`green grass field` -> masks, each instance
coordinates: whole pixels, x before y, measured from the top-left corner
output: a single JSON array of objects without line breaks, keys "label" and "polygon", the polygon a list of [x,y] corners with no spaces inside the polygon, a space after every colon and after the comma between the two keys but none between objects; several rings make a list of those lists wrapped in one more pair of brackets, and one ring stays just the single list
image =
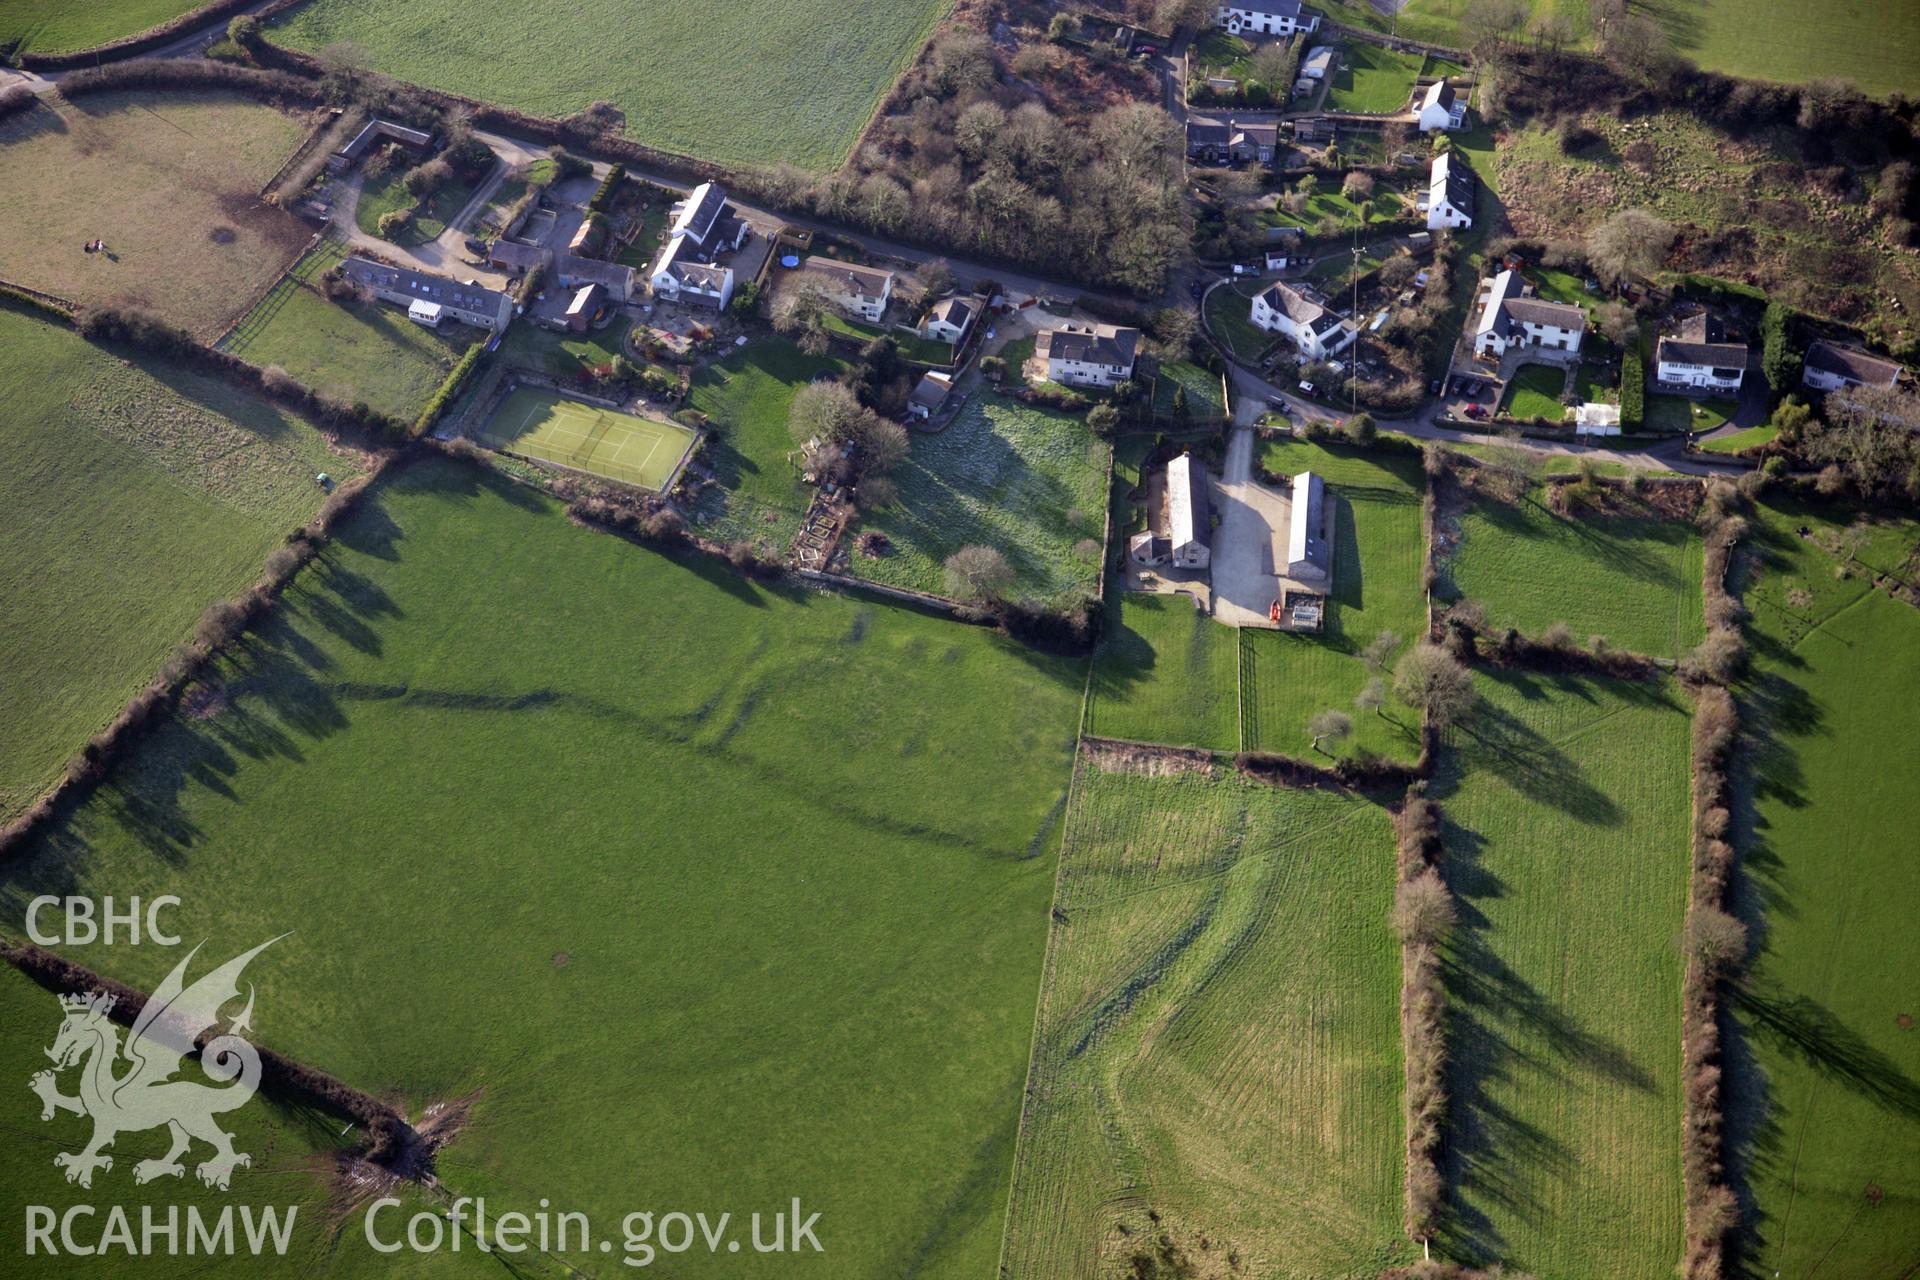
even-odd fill
[{"label": "green grass field", "polygon": [[331,302],[316,287],[317,276],[345,255],[337,242],[328,241],[298,261],[283,281],[274,287],[220,343],[220,348],[260,365],[279,365],[304,383],[349,402],[362,401],[384,412],[411,419],[424,406],[472,341],[484,334],[456,323],[434,331],[408,321],[399,309],[376,301],[363,305]]},{"label": "green grass field", "polygon": [[[684,1256],[671,1269],[682,1276],[976,1277],[990,1271],[999,1248],[1084,669],[969,627],[851,597],[750,583],[706,559],[677,560],[572,526],[548,498],[470,466],[427,459],[394,474],[222,672],[229,709],[164,727],[71,818],[3,871],[6,901],[44,889],[180,896],[179,931],[238,948],[287,930],[259,993],[257,1029],[272,1044],[418,1112],[435,1101],[471,1100],[469,1121],[436,1161],[447,1194],[486,1194],[495,1213],[548,1198],[611,1229],[632,1209],[768,1212],[797,1196],[821,1218],[823,1254]],[[126,980],[150,985],[173,959],[163,948],[81,948],[78,957]],[[606,1256],[574,1253],[557,1262],[610,1272]]]},{"label": "green grass field", "polygon": [[1190,597],[1122,591],[1117,584],[1109,587],[1108,621],[1099,646],[1087,707],[1087,732],[1100,736],[1233,752],[1240,748],[1238,692],[1239,637],[1236,629],[1223,625],[1197,609]]},{"label": "green grass field", "polygon": [[1333,73],[1330,88],[1324,104],[1329,110],[1360,113],[1386,113],[1405,110],[1423,63],[1423,54],[1403,53],[1356,41],[1349,41],[1339,46],[1340,68]]},{"label": "green grass field", "polygon": [[1359,654],[1382,630],[1391,630],[1401,641],[1396,653],[1425,632],[1427,614],[1421,574],[1423,555],[1420,509],[1424,480],[1418,455],[1355,451],[1343,445],[1266,441],[1258,457],[1259,464],[1282,476],[1313,469],[1325,478],[1335,503],[1335,579],[1325,629],[1319,635],[1250,629],[1241,632],[1241,705],[1245,748],[1311,757],[1311,739],[1304,726],[1315,713],[1330,708],[1346,711],[1354,721],[1353,737],[1340,744],[1322,744],[1326,750],[1344,755],[1378,754],[1411,761],[1418,755],[1418,717],[1392,701],[1379,713],[1357,711],[1352,701],[1378,673],[1369,669]]},{"label": "green grass field", "polygon": [[1530,364],[1522,368],[1508,384],[1501,405],[1501,412],[1524,421],[1530,421],[1539,416],[1557,424],[1567,412],[1560,399],[1565,382],[1564,371],[1557,367]]},{"label": "green grass field", "polygon": [[1703,5],[1686,5],[1664,0],[1649,8],[1666,26],[1678,51],[1702,66],[1734,75],[1793,82],[1829,77],[1847,78],[1869,93],[1880,95],[1913,89],[1915,67],[1920,65],[1920,10],[1912,0],[1876,4],[1853,0],[1821,7],[1818,22],[1801,25],[1782,22],[1789,12],[1775,0],[1715,0]]},{"label": "green grass field", "polygon": [[[1393,883],[1392,836],[1383,811],[1356,798],[1267,788],[1230,774],[1150,777],[1110,772],[1081,764],[1065,838],[1002,1274],[1046,1280],[1131,1276],[1367,1277],[1415,1255],[1399,1229],[1402,1172],[1398,1009],[1399,947],[1385,921]],[[1193,1267],[1141,1268],[1164,1236]]]},{"label": "green grass field", "polygon": [[1871,521],[1850,532],[1845,512],[1784,502],[1761,507],[1752,519],[1754,553],[1742,572],[1756,667],[1741,696],[1747,748],[1735,777],[1735,842],[1741,864],[1731,905],[1761,942],[1747,983],[1729,1002],[1736,1033],[1729,1039],[1729,1146],[1736,1178],[1758,1205],[1747,1252],[1758,1274],[1791,1276],[1902,1276],[1920,1262],[1913,1237],[1914,1206],[1920,1203],[1920,1036],[1912,975],[1920,969],[1920,940],[1910,918],[1920,895],[1920,868],[1912,856],[1920,783],[1920,728],[1911,712],[1920,698],[1920,613],[1873,584],[1877,574],[1912,583],[1920,528],[1911,521]]},{"label": "green grass field", "polygon": [[[277,40],[308,51],[346,40],[365,50],[374,68],[404,79],[551,116],[566,115],[605,99],[626,112],[627,135],[652,145],[729,165],[788,162],[821,172],[838,166],[897,74],[913,58],[946,5],[937,0],[876,0],[861,7],[856,21],[834,0],[789,0],[730,27],[725,39],[716,38],[713,7],[698,0],[657,0],[647,8],[643,33],[633,29],[630,10],[609,0],[590,0],[571,9],[563,23],[541,8],[471,9],[452,0],[425,0],[398,10],[372,9],[353,0],[316,0],[275,21],[270,34]],[[635,58],[633,39],[643,34],[646,57]]]},{"label": "green grass field", "polygon": [[0,646],[7,674],[0,681],[0,815],[12,816],[55,779],[65,760],[109,721],[190,631],[204,607],[255,580],[269,551],[324,500],[312,477],[323,469],[343,478],[358,471],[354,456],[330,450],[312,427],[218,384],[149,364],[132,364],[44,321],[0,308],[0,386],[6,389],[0,428],[9,463],[0,473],[0,509],[8,513],[0,553]]},{"label": "green grass field", "polygon": [[1482,1264],[1499,1261],[1531,1275],[1666,1280],[1680,1253],[1679,941],[1688,877],[1688,700],[1673,686],[1481,673],[1481,706],[1449,733],[1433,792],[1446,809],[1446,874],[1460,901],[1461,921],[1446,955],[1452,1061],[1447,1173],[1456,1204],[1435,1253]]},{"label": "green grass field", "polygon": [[676,424],[643,418],[570,399],[537,387],[519,387],[508,394],[474,438],[480,444],[656,491],[665,490],[696,440],[696,433]]},{"label": "green grass field", "polygon": [[[103,1257],[27,1255],[23,1235],[8,1227],[8,1275],[19,1280],[65,1280],[81,1270],[112,1280],[189,1273],[199,1277],[250,1277],[277,1270],[336,1280],[370,1277],[480,1277],[493,1265],[472,1249],[459,1254],[380,1256],[360,1246],[358,1213],[352,1219],[354,1235],[345,1248],[336,1248],[335,1229],[346,1206],[362,1207],[373,1195],[371,1183],[357,1190],[333,1171],[336,1154],[348,1150],[341,1119],[263,1095],[221,1119],[237,1150],[248,1155],[252,1164],[235,1172],[228,1192],[202,1186],[192,1169],[210,1150],[196,1144],[183,1177],[136,1184],[130,1171],[136,1160],[162,1154],[167,1146],[160,1132],[123,1135],[114,1145],[115,1168],[98,1176],[91,1190],[67,1184],[52,1157],[82,1148],[91,1126],[70,1114],[43,1123],[39,1101],[24,1086],[0,1093],[0,1182],[13,1202],[44,1205],[62,1213],[77,1205],[124,1206],[138,1234],[143,1207],[164,1224],[169,1212],[196,1212],[211,1222],[229,1205],[237,1214],[272,1212],[294,1223],[285,1257],[264,1263],[250,1255],[128,1258],[117,1249]],[[0,964],[0,1021],[9,1031],[0,1041],[0,1069],[19,1083],[49,1065],[42,1051],[52,1044],[62,1016],[53,994],[10,967]],[[397,1190],[406,1208],[382,1216],[383,1227],[396,1213],[411,1214],[429,1203],[430,1192],[404,1185]],[[79,1217],[76,1235],[83,1244],[98,1239],[102,1219]],[[179,1078],[204,1083],[200,1070],[190,1064]],[[249,975],[272,969],[265,953]],[[74,1092],[70,1073],[60,1080],[62,1092]]]},{"label": "green grass field", "polygon": [[[303,126],[289,115],[237,96],[215,93],[109,93],[32,109],[0,122],[0,278],[86,303],[129,302],[150,308],[210,341],[278,277],[310,239],[312,230],[291,215],[258,201],[257,192],[299,144]],[[87,254],[82,245],[92,238],[104,238],[108,252]]]},{"label": "green grass field", "polygon": [[832,357],[811,357],[785,338],[772,337],[755,342],[699,369],[687,405],[707,415],[713,429],[703,460],[719,482],[702,493],[693,511],[702,524],[728,538],[758,540],[771,549],[784,551],[798,532],[813,490],[802,485],[795,442],[787,426],[793,394],[818,374],[838,374],[843,364]]},{"label": "green grass field", "polygon": [[1596,634],[1616,647],[1653,656],[1678,657],[1703,640],[1700,538],[1689,522],[1656,516],[1570,519],[1545,507],[1539,489],[1530,489],[1523,501],[1510,505],[1482,497],[1459,519],[1460,543],[1443,568],[1443,586],[1450,581],[1454,596],[1480,602],[1492,627],[1513,626],[1534,637],[1557,622],[1566,622],[1581,645]]},{"label": "green grass field", "polygon": [[91,48],[152,29],[199,7],[205,0],[0,0],[0,46],[15,46],[17,52],[54,53]]},{"label": "green grass field", "polygon": [[900,501],[860,519],[858,531],[877,531],[889,540],[892,549],[877,557],[855,554],[851,572],[872,581],[944,595],[944,560],[963,546],[979,544],[998,548],[1016,574],[1010,596],[1057,604],[1092,595],[1098,581],[1109,449],[1080,419],[980,392],[939,434],[913,434],[909,458],[894,471]]}]

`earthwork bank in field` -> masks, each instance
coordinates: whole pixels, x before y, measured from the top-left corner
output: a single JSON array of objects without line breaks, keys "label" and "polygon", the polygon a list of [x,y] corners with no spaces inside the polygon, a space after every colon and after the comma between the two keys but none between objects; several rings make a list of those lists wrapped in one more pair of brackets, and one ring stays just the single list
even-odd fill
[{"label": "earthwork bank in field", "polygon": [[[1082,756],[1062,859],[1005,1256],[1008,1275],[1053,1280],[1144,1274],[1366,1277],[1412,1253],[1399,1227],[1401,1182],[1398,945],[1386,922],[1393,883],[1393,839],[1385,812],[1362,798],[1276,789],[1231,774],[1107,772],[1099,752]],[[1201,1271],[1135,1269],[1163,1235]]]},{"label": "earthwork bank in field", "polygon": [[[127,302],[147,307],[210,341],[287,267],[312,235],[309,227],[256,196],[300,142],[304,126],[292,116],[234,95],[147,93],[105,94],[39,105],[0,124],[0,278],[86,303]],[[105,240],[106,252],[86,253],[82,246],[93,238]]]},{"label": "earthwork bank in field", "polygon": [[0,816],[11,816],[54,780],[65,760],[106,723],[189,634],[203,609],[256,579],[267,555],[286,533],[306,521],[325,497],[313,479],[322,470],[343,478],[359,471],[358,456],[329,448],[313,427],[221,384],[120,357],[38,317],[0,307],[0,438],[7,462],[0,469],[0,508],[6,520],[0,544],[0,654],[5,654],[5,678],[0,680]]},{"label": "earthwork bank in field", "polygon": [[1847,522],[1843,512],[1784,501],[1759,508],[1752,521],[1754,548],[1741,575],[1757,669],[1740,696],[1747,729],[1742,768],[1736,772],[1735,840],[1740,860],[1732,905],[1760,944],[1748,980],[1731,998],[1729,1146],[1736,1178],[1758,1206],[1750,1255],[1762,1275],[1898,1275],[1916,1262],[1911,1212],[1920,1197],[1920,1010],[1912,975],[1920,971],[1920,938],[1912,924],[1920,887],[1913,832],[1920,827],[1920,611],[1888,590],[1913,581],[1920,529],[1912,520]]},{"label": "earthwork bank in field", "polygon": [[[444,1189],[531,1211],[541,1196],[612,1225],[638,1207],[767,1213],[797,1197],[822,1216],[823,1255],[685,1255],[686,1276],[976,1277],[990,1272],[999,1249],[1083,671],[972,627],[843,595],[761,586],[699,557],[683,562],[571,525],[550,500],[475,467],[429,460],[393,475],[292,589],[283,609],[220,670],[228,709],[164,728],[65,823],[7,869],[0,891],[11,902],[42,889],[180,895],[180,932],[243,946],[288,930],[258,1001],[267,1041],[407,1108],[471,1098],[470,1123],[437,1162]],[[135,983],[153,983],[170,957],[151,948],[71,949],[76,958]],[[605,1255],[568,1253],[571,1265],[604,1267]]]},{"label": "earthwork bank in field", "polygon": [[365,51],[372,67],[407,80],[548,116],[564,116],[603,99],[625,111],[627,136],[651,145],[731,165],[787,162],[817,171],[837,167],[896,75],[916,53],[945,5],[939,0],[870,0],[854,9],[835,0],[784,0],[737,16],[702,0],[653,0],[641,14],[615,0],[588,0],[559,14],[542,5],[470,7],[447,0],[416,0],[403,6],[372,7],[352,0],[313,0],[275,23],[272,38],[310,51],[345,40]]}]

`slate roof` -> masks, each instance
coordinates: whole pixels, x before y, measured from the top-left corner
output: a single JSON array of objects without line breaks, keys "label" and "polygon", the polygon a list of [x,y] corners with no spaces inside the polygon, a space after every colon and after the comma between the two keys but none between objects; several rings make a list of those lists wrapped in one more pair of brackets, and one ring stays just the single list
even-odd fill
[{"label": "slate roof", "polygon": [[1443,77],[1428,88],[1422,102],[1422,111],[1427,107],[1437,105],[1451,112],[1455,99],[1454,91],[1447,79]]},{"label": "slate roof", "polygon": [[952,326],[963,331],[970,325],[978,309],[978,299],[961,295],[949,295],[935,304],[930,313],[931,320]]},{"label": "slate roof", "polygon": [[932,370],[923,375],[909,396],[910,403],[921,406],[929,410],[936,410],[942,406],[952,391],[951,377]]},{"label": "slate roof", "polygon": [[1555,303],[1519,296],[1525,281],[1516,270],[1506,269],[1494,277],[1493,284],[1476,326],[1476,333],[1497,333],[1503,337],[1509,336],[1517,323],[1524,322],[1567,329],[1577,334],[1585,331],[1585,312],[1573,304]]},{"label": "slate roof", "polygon": [[883,296],[894,273],[885,270],[821,257],[807,257],[801,267],[807,274],[821,276],[833,292],[877,300]]},{"label": "slate roof", "polygon": [[465,285],[451,279],[408,269],[388,266],[358,257],[349,257],[342,265],[342,271],[350,280],[373,289],[401,293],[414,298],[476,313],[496,313],[506,294],[483,287]]},{"label": "slate roof", "polygon": [[1210,546],[1211,530],[1210,503],[1207,469],[1203,463],[1184,453],[1168,462],[1166,478],[1166,504],[1170,540],[1175,547],[1193,544]]},{"label": "slate roof", "polygon": [[1332,562],[1331,547],[1325,536],[1324,507],[1324,480],[1316,473],[1308,471],[1296,474],[1293,479],[1288,546],[1288,576],[1311,580],[1327,580],[1331,578]]},{"label": "slate roof", "polygon": [[1289,18],[1298,17],[1303,7],[1301,0],[1227,0],[1227,8],[1249,13],[1274,17]]},{"label": "slate roof", "polygon": [[1817,340],[1807,350],[1805,361],[1807,367],[1836,375],[1867,386],[1892,386],[1904,371],[1902,366],[1893,361],[1873,355],[1857,348],[1844,347]]},{"label": "slate roof", "polygon": [[688,235],[698,242],[704,242],[711,233],[725,206],[727,197],[725,189],[712,182],[704,182],[691,189],[679,207],[671,228],[671,234],[675,236]]},{"label": "slate roof", "polygon": [[1475,211],[1477,202],[1477,177],[1466,160],[1450,150],[1437,156],[1433,162],[1429,193],[1430,203],[1437,197],[1447,205],[1469,215]]},{"label": "slate roof", "polygon": [[1679,325],[1675,336],[1662,336],[1657,345],[1656,362],[1744,369],[1748,353],[1746,345],[1725,342],[1724,326],[1715,318],[1701,312],[1688,317]]},{"label": "slate roof", "polygon": [[515,241],[502,238],[495,241],[489,246],[488,257],[492,264],[510,270],[521,269],[548,262],[551,252],[546,246]]},{"label": "slate roof", "polygon": [[674,237],[668,241],[654,265],[650,274],[657,275],[664,272],[680,285],[715,294],[723,286],[727,272],[726,268],[694,260],[700,250],[686,237]]},{"label": "slate roof", "polygon": [[1229,123],[1200,119],[1189,119],[1186,125],[1186,139],[1189,152],[1206,147],[1221,148],[1227,147],[1233,131]]},{"label": "slate roof", "polygon": [[1130,368],[1135,358],[1141,333],[1138,329],[1099,324],[1089,328],[1070,325],[1041,332],[1036,343],[1036,355],[1043,359],[1057,359],[1122,368]]},{"label": "slate roof", "polygon": [[1295,325],[1304,326],[1322,336],[1344,324],[1343,318],[1309,293],[1284,282],[1274,282],[1261,295],[1269,308],[1288,317]]}]

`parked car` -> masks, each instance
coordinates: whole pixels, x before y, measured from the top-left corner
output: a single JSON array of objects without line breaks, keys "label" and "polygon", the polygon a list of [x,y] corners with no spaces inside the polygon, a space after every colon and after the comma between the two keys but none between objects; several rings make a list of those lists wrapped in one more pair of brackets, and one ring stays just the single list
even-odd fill
[{"label": "parked car", "polygon": [[1430,382],[1430,394],[1438,395],[1442,392],[1443,386],[1443,380],[1437,379]]},{"label": "parked car", "polygon": [[1141,58],[1150,57],[1156,55],[1158,51],[1156,46],[1150,44],[1136,45],[1132,50],[1133,56]]},{"label": "parked car", "polygon": [[1484,406],[1477,404],[1469,404],[1464,410],[1465,417],[1479,421],[1488,417],[1488,411]]},{"label": "parked car", "polygon": [[489,247],[488,242],[477,237],[467,237],[464,242],[466,247],[470,252],[483,259],[488,255]]},{"label": "parked car", "polygon": [[1310,396],[1316,394],[1314,385],[1308,381],[1303,380],[1298,383],[1299,388],[1302,393]]}]

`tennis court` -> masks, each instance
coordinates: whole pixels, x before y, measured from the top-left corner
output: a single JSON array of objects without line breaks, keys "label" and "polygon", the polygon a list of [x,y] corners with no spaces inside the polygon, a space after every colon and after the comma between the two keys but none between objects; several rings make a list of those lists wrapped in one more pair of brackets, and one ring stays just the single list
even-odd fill
[{"label": "tennis court", "polygon": [[520,386],[503,400],[477,438],[480,444],[660,492],[668,487],[697,437],[692,430],[575,401],[545,390]]}]

